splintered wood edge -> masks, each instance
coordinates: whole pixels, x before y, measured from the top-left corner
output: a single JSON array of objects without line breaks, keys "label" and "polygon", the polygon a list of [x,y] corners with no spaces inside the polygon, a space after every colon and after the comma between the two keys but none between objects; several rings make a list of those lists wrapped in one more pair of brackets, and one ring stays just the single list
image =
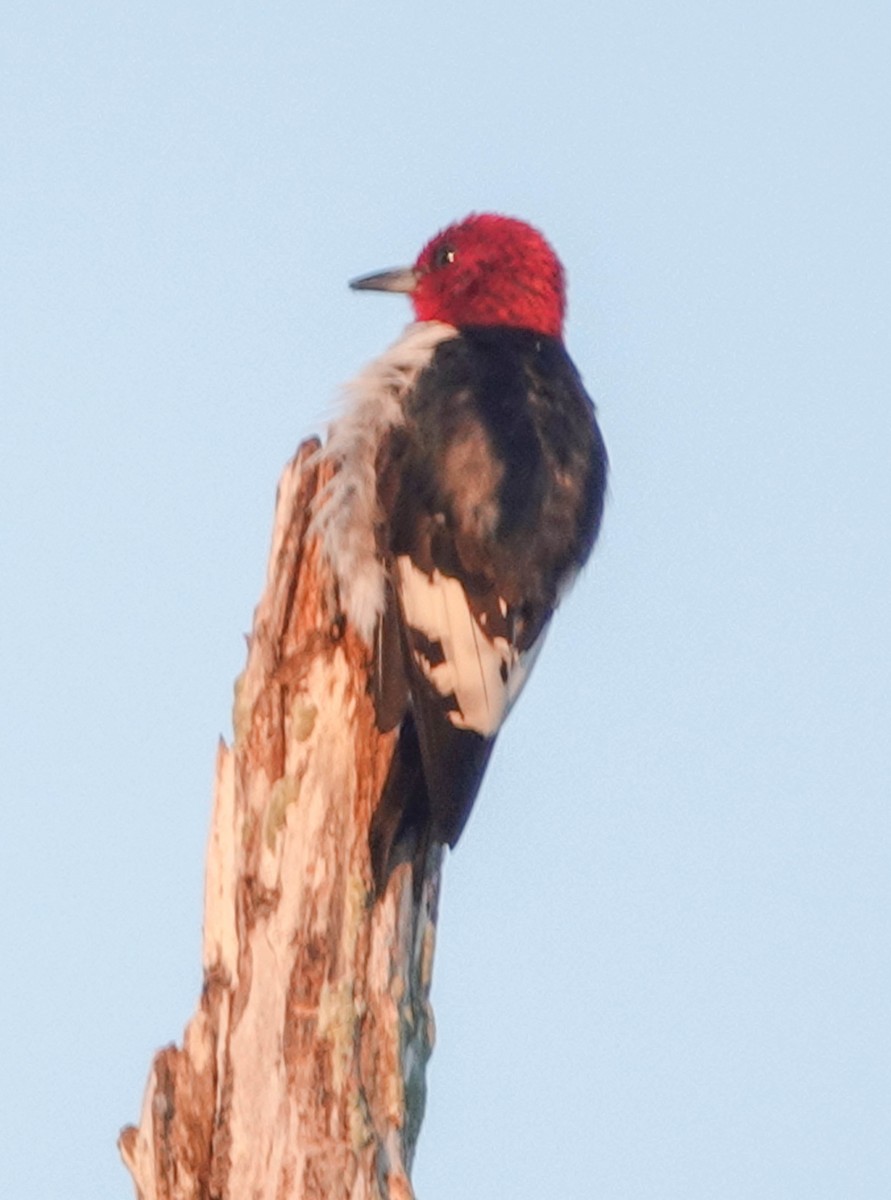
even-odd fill
[{"label": "splintered wood edge", "polygon": [[[216,1195],[229,1196],[228,1179],[235,1156],[247,1148],[231,1145],[226,1075],[239,981],[239,960],[243,953],[238,913],[244,849],[239,781],[251,760],[244,740],[250,736],[256,707],[271,679],[282,672],[286,643],[310,656],[300,669],[310,671],[315,652],[305,630],[323,628],[332,611],[335,588],[309,529],[313,500],[331,473],[328,467],[319,468],[319,441],[304,442],[283,473],[279,484],[266,587],[255,612],[247,663],[237,684],[233,720],[235,740],[231,747],[221,741],[217,755],[215,797],[208,844],[203,955],[206,981],[199,1008],[186,1029],[183,1051],[170,1045],[156,1055],[146,1090],[140,1125],[123,1129],[118,1144],[141,1200],[168,1200],[174,1177],[176,1200],[204,1198],[211,1171]],[[373,1093],[361,1100],[362,1115],[353,1137],[357,1166],[368,1179],[368,1195],[401,1200],[412,1195],[408,1175],[424,1108],[426,1062],[433,1047],[433,1021],[429,998],[441,855],[432,855],[419,906],[414,905],[409,871],[396,871],[384,899],[369,906],[366,824],[355,851],[366,897],[349,919],[359,923],[348,936],[355,952],[357,936],[367,941],[365,973],[370,970],[377,981],[363,1003],[378,1004],[392,993],[372,1027],[384,1019],[376,1052],[366,1048],[359,1057],[373,1073],[360,1088],[371,1085]],[[368,653],[351,630],[340,628],[336,640],[357,696],[367,689]],[[378,796],[395,737],[379,735],[366,714],[363,737],[372,737],[360,775],[372,774]],[[366,796],[360,825],[369,820],[376,801]],[[316,1195],[306,1176],[306,1190],[281,1192],[289,1197]],[[358,1152],[355,1136],[368,1152]],[[288,747],[282,747],[282,770]]]}]

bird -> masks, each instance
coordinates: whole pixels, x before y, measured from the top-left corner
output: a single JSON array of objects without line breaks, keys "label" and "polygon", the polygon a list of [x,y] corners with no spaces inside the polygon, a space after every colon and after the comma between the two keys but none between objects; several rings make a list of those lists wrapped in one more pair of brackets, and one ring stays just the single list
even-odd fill
[{"label": "bird", "polygon": [[343,414],[333,423],[322,456],[334,469],[315,506],[314,527],[336,582],[341,612],[368,647],[377,726],[399,732],[387,778],[369,829],[369,849],[375,895],[381,896],[396,866],[410,862],[417,897],[431,845],[456,845],[474,805],[499,730],[520,693],[545,638],[553,613],[592,551],[602,523],[609,460],[592,401],[563,343],[567,290],[563,266],[545,236],[525,221],[495,213],[475,213],[442,229],[424,245],[412,266],[363,275],[349,283],[354,290],[407,293],[415,316],[400,338],[347,386]]}]

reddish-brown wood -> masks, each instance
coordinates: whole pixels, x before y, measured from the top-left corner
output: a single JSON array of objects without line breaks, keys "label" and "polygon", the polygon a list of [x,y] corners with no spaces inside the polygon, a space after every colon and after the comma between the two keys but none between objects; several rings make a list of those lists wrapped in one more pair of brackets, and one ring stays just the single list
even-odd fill
[{"label": "reddish-brown wood", "polygon": [[408,866],[396,871],[382,900],[372,902],[367,832],[393,749],[393,734],[378,733],[368,689],[368,650],[338,616],[334,583],[308,530],[314,497],[323,481],[317,462],[318,442],[303,445],[280,481],[266,589],[255,614],[246,667],[236,686],[233,746],[220,745],[206,871],[203,992],[180,1049],[170,1045],[154,1058],[139,1125],[124,1129],[118,1143],[141,1200],[409,1200],[411,1163],[424,1107],[425,1071],[434,1035],[429,999],[440,860],[431,860],[419,903],[414,901]]}]

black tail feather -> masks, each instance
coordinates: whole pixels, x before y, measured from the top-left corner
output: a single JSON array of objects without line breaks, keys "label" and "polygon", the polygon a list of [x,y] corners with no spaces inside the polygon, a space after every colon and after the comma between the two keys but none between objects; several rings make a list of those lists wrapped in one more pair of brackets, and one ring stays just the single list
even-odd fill
[{"label": "black tail feather", "polygon": [[393,870],[402,863],[412,863],[414,894],[419,896],[432,832],[429,799],[416,727],[412,716],[409,712],[404,719],[380,801],[371,822],[369,840],[372,870],[376,898],[382,897]]}]

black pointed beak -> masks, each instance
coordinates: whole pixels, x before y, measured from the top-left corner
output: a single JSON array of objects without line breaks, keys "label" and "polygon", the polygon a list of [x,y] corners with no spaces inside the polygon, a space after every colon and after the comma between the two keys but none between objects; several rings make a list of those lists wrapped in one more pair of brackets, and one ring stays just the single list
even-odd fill
[{"label": "black pointed beak", "polygon": [[350,281],[349,285],[352,290],[371,290],[404,293],[409,293],[413,291],[418,281],[418,272],[413,268],[399,268],[370,274],[356,278]]}]

